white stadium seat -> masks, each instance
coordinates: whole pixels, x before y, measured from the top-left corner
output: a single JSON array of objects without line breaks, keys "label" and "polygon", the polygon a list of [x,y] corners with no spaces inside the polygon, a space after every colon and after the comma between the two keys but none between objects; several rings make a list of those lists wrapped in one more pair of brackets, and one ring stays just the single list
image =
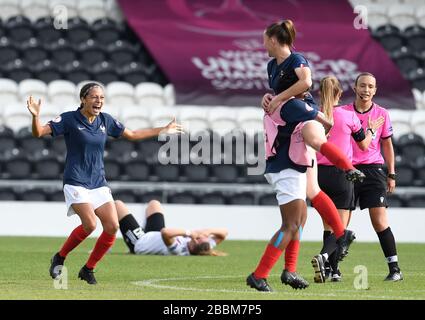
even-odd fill
[{"label": "white stadium seat", "polygon": [[77,6],[79,18],[80,17],[84,19],[89,23],[91,23],[99,19],[104,18],[108,15],[107,14],[104,1],[102,0],[80,0]]},{"label": "white stadium seat", "polygon": [[48,94],[47,91],[47,85],[43,81],[36,79],[24,79],[26,80],[22,80],[19,84],[19,96],[21,101],[26,101],[31,94],[35,100],[40,99],[42,100],[42,102],[46,102]]},{"label": "white stadium seat", "polygon": [[63,112],[61,107],[57,105],[55,105],[48,103],[42,103],[40,111],[40,123],[43,125],[47,124],[50,121],[55,119],[56,118]]},{"label": "white stadium seat", "polygon": [[15,133],[19,131],[22,127],[30,127],[32,122],[32,117],[26,105],[20,104],[14,104],[12,105],[8,105],[4,107],[3,114],[3,124],[8,127],[14,130]]},{"label": "white stadium seat", "polygon": [[145,82],[138,84],[135,88],[135,97],[137,104],[143,107],[156,107],[165,105],[164,96],[164,90],[162,86],[156,83]]},{"label": "white stadium seat", "polygon": [[0,9],[1,7],[0,14],[0,18],[4,21],[5,21],[11,17],[16,16],[21,14],[21,10],[19,6],[19,2],[15,0],[0,0]]},{"label": "white stadium seat", "polygon": [[135,89],[131,84],[124,82],[118,81],[110,83],[106,86],[106,91],[105,93],[106,97],[105,99],[109,105],[110,104],[117,106],[132,105],[135,103],[134,99],[134,95]]},{"label": "white stadium seat", "polygon": [[403,30],[407,27],[416,24],[415,7],[407,3],[402,5],[398,4],[396,5],[391,5],[388,10],[388,17],[390,21],[390,23],[396,26],[401,30]]},{"label": "white stadium seat", "polygon": [[425,27],[425,4],[423,4],[419,7],[417,7],[416,13],[415,17],[416,16],[417,23],[423,27]]},{"label": "white stadium seat", "polygon": [[27,17],[33,21],[35,21],[40,18],[50,16],[50,9],[48,5],[48,1],[44,0],[21,0],[21,1],[20,5],[22,14]]},{"label": "white stadium seat", "polygon": [[9,104],[17,103],[20,99],[19,94],[19,88],[18,84],[14,81],[10,79],[8,79],[0,78],[0,97],[1,105],[3,106]]},{"label": "white stadium seat", "polygon": [[175,88],[173,84],[170,83],[166,85],[165,86],[163,90],[164,96],[164,101],[166,106],[172,106],[176,104],[176,97]]},{"label": "white stadium seat", "polygon": [[[152,127],[162,127],[168,124],[168,123],[172,121],[173,117],[176,117],[178,121],[179,114],[179,110],[178,107],[157,107],[155,108],[150,108],[151,110],[150,115],[150,119]],[[143,106],[138,106],[141,108],[146,108]]]},{"label": "white stadium seat", "polygon": [[107,16],[115,21],[120,23],[125,21],[125,19],[121,9],[117,2],[117,0],[105,0],[105,9]]},{"label": "white stadium seat", "polygon": [[258,107],[241,107],[243,108],[238,108],[236,118],[237,118],[238,126],[249,135],[253,135],[258,132],[263,132],[263,120],[264,112],[262,108]]},{"label": "white stadium seat", "polygon": [[411,117],[411,111],[398,109],[388,109],[389,114],[393,129],[393,132],[394,138],[398,139],[401,135],[411,132],[412,132],[410,117]]},{"label": "white stadium seat", "polygon": [[387,13],[387,7],[381,4],[369,4],[371,5],[367,5],[367,9],[368,25],[371,29],[375,29],[379,26],[387,24],[389,21]]},{"label": "white stadium seat", "polygon": [[122,121],[126,128],[133,130],[139,129],[148,128],[152,127],[150,119],[150,108],[144,108],[140,106],[134,105],[128,105],[122,107],[121,115]]},{"label": "white stadium seat", "polygon": [[70,81],[64,80],[54,80],[49,83],[47,88],[48,92],[49,102],[58,106],[61,106],[62,108],[66,108],[66,106],[72,107],[74,110],[79,104],[78,95],[75,84]]},{"label": "white stadium seat", "polygon": [[180,123],[184,126],[185,131],[193,135],[202,131],[209,129],[209,124],[207,116],[208,116],[208,107],[202,106],[176,106],[179,110],[179,119]]},{"label": "white stadium seat", "polygon": [[413,130],[413,132],[421,136],[425,139],[425,109],[421,109],[423,110],[416,110],[412,112],[411,119],[411,127]]},{"label": "white stadium seat", "polygon": [[424,93],[419,90],[420,89],[414,88],[413,87],[412,91],[415,101],[416,109],[425,109],[425,91]]},{"label": "white stadium seat", "polygon": [[110,114],[113,118],[119,121],[122,121],[122,113],[121,108],[122,110],[122,105],[116,105],[108,103],[107,104],[106,102],[102,108],[102,112]]},{"label": "white stadium seat", "polygon": [[235,107],[230,107],[218,106],[209,108],[208,116],[209,126],[213,131],[221,135],[225,135],[225,134],[230,132],[237,127],[236,114]]},{"label": "white stadium seat", "polygon": [[66,20],[73,18],[78,16],[77,6],[78,0],[48,0],[48,4],[50,11],[50,15],[53,17],[59,17],[59,15],[66,15]]}]

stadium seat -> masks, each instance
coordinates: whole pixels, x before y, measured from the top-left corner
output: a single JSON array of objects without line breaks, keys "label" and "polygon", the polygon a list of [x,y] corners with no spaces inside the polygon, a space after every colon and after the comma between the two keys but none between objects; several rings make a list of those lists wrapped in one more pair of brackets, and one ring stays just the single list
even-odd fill
[{"label": "stadium seat", "polygon": [[78,45],[77,50],[79,54],[81,63],[87,66],[91,66],[103,61],[107,60],[106,51],[101,44],[97,42],[92,39],[88,39],[87,41],[83,42]]},{"label": "stadium seat", "polygon": [[134,191],[134,190],[129,189],[126,189],[122,190],[117,190],[113,192],[113,196],[115,200],[120,200],[124,202],[125,203],[137,203],[138,201],[137,196]]},{"label": "stadium seat", "polygon": [[113,65],[107,61],[102,61],[100,62],[95,64],[90,70],[93,76],[93,80],[94,80],[103,84],[106,85],[111,83],[120,81],[120,78],[116,71],[116,70]]},{"label": "stadium seat", "polygon": [[397,194],[391,194],[387,196],[387,201],[388,205],[390,208],[399,207],[404,207],[404,198]]},{"label": "stadium seat", "polygon": [[65,197],[64,196],[63,190],[57,190],[49,192],[47,197],[48,201],[59,202],[63,203],[65,201]]},{"label": "stadium seat", "polygon": [[4,173],[3,176],[6,179],[18,180],[21,179],[31,179],[32,165],[30,161],[23,156],[19,154],[14,155],[10,160],[4,163],[3,168]]},{"label": "stadium seat", "polygon": [[78,61],[76,60],[66,64],[62,67],[60,69],[63,74],[65,79],[70,81],[74,83],[74,84],[78,84],[82,82],[92,78],[91,72]]},{"label": "stadium seat", "polygon": [[165,85],[163,90],[164,94],[164,101],[166,106],[174,106],[176,103],[176,99],[175,88],[173,84],[169,83],[166,85]]},{"label": "stadium seat", "polygon": [[419,194],[415,195],[412,195],[407,198],[406,203],[408,207],[419,208],[424,208],[425,206],[425,196],[423,194]]},{"label": "stadium seat", "polygon": [[15,44],[15,43],[5,37],[1,37],[0,40],[0,61],[1,65],[7,64],[12,62],[19,58],[20,53],[18,48]]},{"label": "stadium seat", "polygon": [[374,29],[378,27],[389,23],[389,19],[387,13],[387,7],[382,5],[372,3],[367,5],[368,21],[367,19],[369,28]]},{"label": "stadium seat", "polygon": [[237,193],[229,195],[227,198],[227,203],[231,204],[232,205],[255,205],[255,197],[254,193],[248,192],[240,192],[242,193]]},{"label": "stadium seat", "polygon": [[211,181],[221,183],[233,183],[237,182],[237,179],[239,175],[237,166],[233,165],[219,164],[215,164],[217,165],[211,165]]},{"label": "stadium seat", "polygon": [[145,108],[149,108],[153,109],[151,110],[150,119],[152,127],[162,127],[166,125],[173,120],[173,117],[179,118],[179,109],[175,107],[152,108],[150,104],[140,104],[141,107]]},{"label": "stadium seat", "polygon": [[126,179],[130,181],[144,181],[142,182],[148,181],[151,173],[150,168],[145,159],[143,155],[137,152],[136,153],[132,153],[130,158],[122,164],[122,171]]},{"label": "stadium seat", "polygon": [[48,57],[48,53],[42,45],[38,40],[37,38],[30,38],[29,40],[22,42],[19,46],[19,47],[21,54],[21,58],[31,65],[35,64],[47,59]]},{"label": "stadium seat", "polygon": [[123,123],[126,127],[132,130],[151,127],[150,116],[150,112],[151,108],[146,108],[142,106],[130,105],[122,105],[121,111],[121,115]]},{"label": "stadium seat", "polygon": [[61,162],[51,153],[47,152],[40,158],[34,161],[33,165],[34,171],[33,171],[35,179],[48,180],[58,180],[62,178],[63,172],[63,166]]},{"label": "stadium seat", "polygon": [[17,196],[16,193],[13,188],[9,187],[1,187],[0,190],[0,201],[15,201],[17,200]]},{"label": "stadium seat", "polygon": [[[412,92],[415,100],[416,109],[421,109],[419,110],[425,109],[425,97],[423,93],[423,92],[416,88],[412,88]],[[413,114],[411,120],[413,121]],[[419,117],[422,118],[422,116]],[[414,126],[413,129],[415,129]]]},{"label": "stadium seat", "polygon": [[160,181],[174,182],[179,180],[180,174],[180,166],[171,164],[165,165],[158,163],[153,166],[153,173],[158,179]]},{"label": "stadium seat", "polygon": [[207,165],[203,165],[185,164],[186,165],[182,165],[182,177],[188,182],[208,182],[210,177],[209,168]]},{"label": "stadium seat", "polygon": [[143,155],[144,159],[150,163],[154,163],[158,162],[158,152],[162,145],[162,143],[155,138],[150,138],[152,139],[147,139],[136,142],[137,146],[137,151],[138,151]]},{"label": "stadium seat", "polygon": [[16,140],[17,139],[18,143],[18,147],[21,155],[23,155],[27,158],[32,161],[39,159],[43,156],[43,152],[46,147],[46,140],[37,138],[32,135],[31,126],[21,128],[15,135]]},{"label": "stadium seat", "polygon": [[[49,0],[48,5],[50,10],[50,14],[49,15],[53,17],[63,17],[63,20],[67,19],[66,20],[78,17],[77,4],[79,0],[66,0],[66,2],[63,1],[65,0]],[[63,23],[62,19],[60,22]]]},{"label": "stadium seat", "polygon": [[12,17],[16,16],[21,15],[21,11],[20,9],[19,2],[15,0],[0,0],[0,8],[1,6],[0,14],[0,18],[4,21],[5,21]]},{"label": "stadium seat", "polygon": [[414,26],[409,27],[405,30],[404,34],[406,39],[406,44],[412,51],[416,53],[420,53],[424,51],[425,49],[425,27],[422,27],[418,25],[414,25]]},{"label": "stadium seat", "polygon": [[0,101],[2,101],[1,105],[0,106],[0,111],[2,110],[4,105],[11,104],[17,104],[20,98],[19,95],[19,88],[18,84],[14,81],[10,79],[6,79],[2,78],[0,80]]},{"label": "stadium seat", "polygon": [[108,103],[120,107],[128,105],[133,105],[135,101],[134,100],[134,94],[135,90],[132,85],[125,82],[111,82],[106,87],[106,95]]},{"label": "stadium seat", "polygon": [[259,204],[261,205],[270,206],[275,206],[278,204],[276,198],[276,194],[272,193],[268,193],[260,196],[259,200]]},{"label": "stadium seat", "polygon": [[62,29],[54,28],[55,20],[52,16],[44,16],[46,17],[39,18],[33,25],[35,32],[36,38],[43,44],[50,44],[57,41],[65,36]]},{"label": "stadium seat", "polygon": [[417,8],[416,13],[416,19],[418,23],[420,26],[425,27],[425,5],[423,3]]},{"label": "stadium seat", "polygon": [[208,113],[207,107],[197,106],[177,106],[179,109],[179,121],[183,126],[186,132],[192,135],[208,129],[208,121],[207,117]]},{"label": "stadium seat", "polygon": [[88,23],[92,23],[96,20],[106,17],[106,12],[104,2],[103,0],[80,0],[78,3],[77,8],[79,17],[85,19]]},{"label": "stadium seat", "polygon": [[138,54],[138,48],[131,44],[126,41],[118,40],[112,42],[107,45],[106,50],[108,52],[110,60],[117,65],[124,65],[129,64],[134,61],[135,61]]},{"label": "stadium seat", "polygon": [[9,78],[14,81],[19,82],[23,80],[33,78],[33,75],[31,71],[25,62],[19,59],[17,59],[5,65],[1,66],[0,65],[0,70],[3,71],[3,76]]},{"label": "stadium seat", "polygon": [[63,38],[61,38],[56,41],[50,43],[45,46],[49,53],[52,61],[54,61],[57,65],[62,66],[72,62],[78,59],[77,51],[74,48],[69,41]]},{"label": "stadium seat", "polygon": [[138,84],[143,83],[148,81],[148,77],[146,74],[146,66],[138,62],[132,62],[128,64],[125,64],[127,65],[117,67],[117,71],[123,81],[127,82],[133,85],[133,86],[137,86]]},{"label": "stadium seat", "polygon": [[50,60],[47,59],[37,63],[30,67],[30,69],[32,72],[34,76],[34,78],[41,80],[45,83],[47,84],[53,81],[62,79],[62,76],[60,71],[56,63]]},{"label": "stadium seat", "polygon": [[42,0],[20,0],[20,6],[22,14],[23,15],[29,18],[33,21],[35,22],[37,19],[51,15],[50,14],[50,10],[48,6],[48,1]]},{"label": "stadium seat", "polygon": [[30,126],[32,122],[32,117],[25,105],[20,104],[16,105],[8,105],[4,107],[3,114],[3,124],[16,132],[18,132],[21,128]]},{"label": "stadium seat", "polygon": [[152,107],[157,107],[165,105],[163,88],[157,83],[150,83],[146,82],[144,83],[140,83],[136,85],[135,90],[135,98],[137,102],[140,106],[151,108]]},{"label": "stadium seat", "polygon": [[412,164],[412,163],[416,162],[416,159],[425,155],[425,146],[424,139],[420,136],[413,133],[408,133],[410,134],[405,134],[399,137],[398,141],[398,145],[402,156],[405,160]]},{"label": "stadium seat", "polygon": [[388,109],[389,115],[393,129],[393,132],[394,138],[398,139],[401,135],[412,132],[412,129],[410,123],[410,112],[406,110],[396,109]]},{"label": "stadium seat", "polygon": [[196,197],[189,191],[182,191],[184,192],[179,192],[171,194],[168,195],[168,199],[167,202],[169,203],[188,204],[195,204],[196,202]]},{"label": "stadium seat", "polygon": [[12,41],[19,43],[28,40],[34,36],[34,30],[31,24],[31,22],[26,16],[18,16],[10,17],[4,24],[5,29],[7,30],[8,38]]},{"label": "stadium seat", "polygon": [[404,44],[404,38],[400,31],[397,27],[393,25],[388,24],[386,25],[380,26],[372,33],[374,37],[379,41],[386,50],[390,52],[403,46]]},{"label": "stadium seat", "polygon": [[[58,110],[66,106],[70,106],[75,109],[79,103],[77,99],[78,93],[76,92],[76,88],[75,84],[70,81],[64,80],[56,80],[49,83],[47,89],[49,101],[51,104],[55,105]],[[44,107],[43,112],[44,114]]]},{"label": "stadium seat", "polygon": [[139,196],[139,203],[145,204],[152,200],[157,200],[164,203],[166,199],[165,196],[161,190],[148,191],[146,190],[141,190]]},{"label": "stadium seat", "polygon": [[65,139],[63,135],[62,136],[58,136],[52,139],[49,146],[49,150],[50,152],[55,154],[59,161],[60,161],[64,163],[67,151],[66,146]]},{"label": "stadium seat", "polygon": [[397,162],[397,158],[400,156],[396,156],[396,163],[395,165],[398,177],[397,178],[397,185],[400,186],[413,186],[413,183],[415,179],[415,173],[413,168],[409,165],[404,162],[404,161],[400,163]]},{"label": "stadium seat", "polygon": [[410,26],[414,25],[416,22],[415,11],[415,7],[406,3],[402,5],[398,4],[394,4],[388,7],[388,17],[391,23],[400,28],[400,30],[403,30]]},{"label": "stadium seat", "polygon": [[106,46],[118,40],[122,37],[123,28],[115,21],[106,17],[94,21],[91,27],[96,38],[95,39],[100,43]]},{"label": "stadium seat", "polygon": [[263,132],[263,122],[264,112],[261,107],[244,107],[242,108],[238,108],[236,118],[238,125],[238,127],[248,134],[248,135],[253,136],[257,132]]},{"label": "stadium seat", "polygon": [[77,16],[72,18],[68,19],[67,26],[67,33],[66,31],[67,38],[70,42],[71,43],[78,46],[79,45],[84,43],[91,39],[92,39],[92,33],[87,21]]},{"label": "stadium seat", "polygon": [[19,96],[21,101],[27,101],[27,100],[31,94],[35,100],[41,99],[43,104],[47,99],[47,87],[46,83],[40,80],[36,79],[24,79],[26,80],[22,80],[19,84]]},{"label": "stadium seat", "polygon": [[198,201],[200,204],[219,205],[224,205],[226,204],[226,200],[225,195],[221,192],[216,191],[214,192],[207,192],[202,194],[198,197]]},{"label": "stadium seat", "polygon": [[421,65],[421,61],[414,52],[412,52],[409,48],[405,47],[401,47],[399,50],[395,50],[391,55],[392,58],[396,63],[403,74],[406,75],[410,72],[416,70]]},{"label": "stadium seat", "polygon": [[107,180],[113,181],[117,181],[121,180],[121,167],[119,162],[115,159],[105,156],[104,163],[105,176]]},{"label": "stadium seat", "polygon": [[17,190],[18,198],[18,200],[23,201],[36,201],[43,202],[47,201],[47,195],[45,191],[41,188],[32,188],[26,189],[28,188],[24,188]]},{"label": "stadium seat", "polygon": [[17,148],[17,142],[14,136],[14,133],[12,129],[4,126],[0,126],[0,161],[4,161],[9,159],[13,154],[13,150]]},{"label": "stadium seat", "polygon": [[408,78],[411,82],[414,88],[416,88],[421,91],[425,91],[425,72],[423,68],[417,68],[417,69],[412,71],[408,74]]},{"label": "stadium seat", "polygon": [[114,157],[112,158],[118,159],[124,157],[128,157],[128,155],[135,151],[135,143],[132,142],[123,138],[116,139],[114,138],[108,138],[106,146],[106,150],[112,154],[110,155]]},{"label": "stadium seat", "polygon": [[223,136],[227,133],[231,132],[233,129],[237,128],[236,116],[235,107],[210,107],[209,110],[208,115],[209,127],[215,132]]},{"label": "stadium seat", "polygon": [[119,23],[124,22],[125,20],[124,16],[120,7],[117,1],[115,0],[105,0],[105,9],[107,16],[108,17]]},{"label": "stadium seat", "polygon": [[415,134],[420,135],[425,141],[425,109],[421,109],[423,110],[414,110],[411,115],[410,122],[411,120],[411,126]]}]

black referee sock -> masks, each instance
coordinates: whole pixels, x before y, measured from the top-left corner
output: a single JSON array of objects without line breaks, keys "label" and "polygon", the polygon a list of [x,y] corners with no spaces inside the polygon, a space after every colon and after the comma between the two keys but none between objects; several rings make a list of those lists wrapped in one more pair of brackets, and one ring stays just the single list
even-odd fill
[{"label": "black referee sock", "polygon": [[377,232],[381,247],[386,258],[390,271],[394,270],[396,267],[398,270],[398,260],[395,240],[394,236],[389,226],[388,228],[380,232]]},{"label": "black referee sock", "polygon": [[333,233],[329,235],[325,240],[321,251],[320,254],[327,254],[327,258],[336,250],[337,246],[335,235]]},{"label": "black referee sock", "polygon": [[326,239],[333,233],[330,231],[324,230],[323,233],[323,244],[322,248],[320,252],[324,252],[323,251],[325,247],[325,245]]}]

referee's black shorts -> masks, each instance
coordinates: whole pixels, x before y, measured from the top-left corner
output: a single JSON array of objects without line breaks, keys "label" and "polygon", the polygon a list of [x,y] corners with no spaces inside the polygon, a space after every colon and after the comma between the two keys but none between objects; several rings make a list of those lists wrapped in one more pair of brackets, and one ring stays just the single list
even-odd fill
[{"label": "referee's black shorts", "polygon": [[361,165],[355,165],[355,167],[364,173],[366,177],[362,183],[358,182],[354,183],[355,200],[355,204],[359,203],[361,211],[366,208],[384,207],[388,207],[387,198],[387,181],[386,168],[381,164],[363,164]]},{"label": "referee's black shorts", "polygon": [[354,194],[354,184],[346,179],[344,171],[335,167],[335,166],[318,165],[318,182],[320,187],[331,199],[334,203],[337,209],[353,210],[355,209]]}]

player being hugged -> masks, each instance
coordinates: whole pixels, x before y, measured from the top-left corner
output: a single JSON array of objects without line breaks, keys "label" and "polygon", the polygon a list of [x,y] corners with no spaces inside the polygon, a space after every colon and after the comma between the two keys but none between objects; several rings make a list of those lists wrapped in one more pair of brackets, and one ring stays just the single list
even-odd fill
[{"label": "player being hugged", "polygon": [[177,133],[182,133],[182,127],[173,120],[164,127],[135,130],[130,130],[126,128],[109,114],[101,112],[104,102],[104,88],[100,83],[90,82],[82,87],[80,93],[81,105],[77,110],[63,113],[58,117],[45,125],[41,124],[39,118],[41,106],[41,100],[35,101],[31,95],[27,101],[27,106],[32,116],[32,132],[34,136],[39,138],[48,135],[56,136],[64,135],[67,151],[63,179],[63,188],[69,216],[76,214],[81,218],[81,225],[74,229],[60,250],[52,257],[49,271],[51,277],[55,279],[60,276],[62,267],[68,254],[96,229],[96,216],[101,220],[103,231],[96,243],[86,263],[79,272],[78,277],[90,284],[97,284],[93,269],[113,244],[119,227],[118,217],[111,191],[107,184],[105,176],[103,157],[105,145],[108,135],[116,138],[123,137],[129,140],[138,140],[156,136],[162,133],[172,134]]}]

